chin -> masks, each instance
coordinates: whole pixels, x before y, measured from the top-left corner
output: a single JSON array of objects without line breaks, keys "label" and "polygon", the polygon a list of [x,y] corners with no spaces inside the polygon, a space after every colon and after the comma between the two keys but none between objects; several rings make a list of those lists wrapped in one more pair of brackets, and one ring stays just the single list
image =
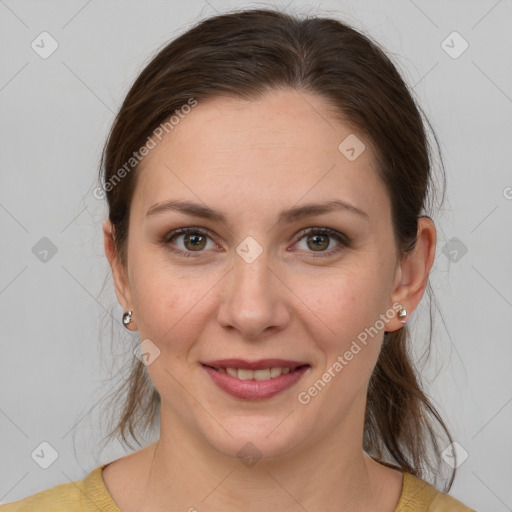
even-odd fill
[{"label": "chin", "polygon": [[284,425],[279,425],[283,418],[277,420],[273,418],[262,418],[260,422],[255,422],[254,418],[245,417],[236,419],[237,421],[225,424],[225,429],[233,435],[231,437],[220,425],[215,430],[218,435],[214,436],[214,432],[210,429],[204,433],[205,439],[212,448],[220,454],[233,459],[237,459],[247,467],[251,467],[259,462],[263,458],[267,460],[282,457],[300,443],[299,432],[294,433],[285,428]]}]

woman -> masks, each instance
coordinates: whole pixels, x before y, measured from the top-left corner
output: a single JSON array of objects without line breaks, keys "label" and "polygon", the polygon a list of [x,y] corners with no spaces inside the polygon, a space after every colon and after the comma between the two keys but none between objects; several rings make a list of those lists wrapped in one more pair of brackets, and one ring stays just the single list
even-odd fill
[{"label": "woman", "polygon": [[436,227],[426,212],[432,189],[431,154],[420,111],[394,65],[374,42],[337,19],[299,18],[270,10],[251,10],[216,16],[200,23],[162,49],[139,76],[129,92],[114,123],[103,153],[103,186],[95,192],[106,195],[110,213],[104,224],[105,246],[125,327],[141,336],[123,414],[115,430],[123,439],[159,416],[161,433],[156,443],[93,470],[83,481],[64,484],[1,508],[6,512],[28,510],[170,511],[290,510],[327,511],[466,511],[470,509],[422,478],[441,463],[434,426],[440,426],[451,442],[449,431],[420,387],[407,352],[409,341],[406,323],[424,295],[435,255]]}]

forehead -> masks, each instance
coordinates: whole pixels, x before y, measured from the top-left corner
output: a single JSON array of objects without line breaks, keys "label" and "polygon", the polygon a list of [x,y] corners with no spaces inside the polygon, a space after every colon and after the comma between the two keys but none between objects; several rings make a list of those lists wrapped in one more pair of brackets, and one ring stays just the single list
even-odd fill
[{"label": "forehead", "polygon": [[[162,138],[144,159],[138,169],[139,177],[134,202],[146,210],[155,203],[173,198],[194,198],[216,207],[228,203],[231,194],[236,194],[237,203],[245,205],[245,211],[253,205],[261,212],[255,197],[265,197],[268,206],[279,202],[279,206],[297,204],[303,197],[305,202],[334,198],[338,195],[367,211],[373,208],[386,207],[387,199],[383,184],[376,172],[374,155],[368,141],[347,124],[334,118],[330,104],[323,98],[305,91],[283,90],[270,92],[258,100],[250,101],[229,97],[220,97],[199,103]],[[346,148],[347,144],[360,154],[357,158],[347,158]]]}]

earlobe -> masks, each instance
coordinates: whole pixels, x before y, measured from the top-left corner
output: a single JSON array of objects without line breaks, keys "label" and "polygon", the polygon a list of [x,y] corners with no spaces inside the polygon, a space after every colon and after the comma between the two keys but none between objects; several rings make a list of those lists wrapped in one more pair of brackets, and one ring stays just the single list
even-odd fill
[{"label": "earlobe", "polygon": [[434,262],[437,238],[435,226],[433,222],[429,217],[423,216],[418,219],[418,225],[416,245],[413,250],[404,257],[397,270],[397,278],[395,288],[392,295],[392,303],[401,305],[393,308],[397,311],[396,315],[389,323],[385,331],[391,332],[397,330],[403,326],[406,320],[406,316],[411,314],[420,302],[426,288],[430,271]]}]

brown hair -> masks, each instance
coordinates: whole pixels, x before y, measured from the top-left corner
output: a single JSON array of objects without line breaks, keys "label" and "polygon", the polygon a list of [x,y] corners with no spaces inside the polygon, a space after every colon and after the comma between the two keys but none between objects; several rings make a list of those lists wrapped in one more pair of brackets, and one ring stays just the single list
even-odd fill
[{"label": "brown hair", "polygon": [[[158,126],[193,98],[199,102],[222,95],[254,100],[271,90],[287,88],[312,92],[328,100],[335,115],[358,130],[371,144],[378,162],[378,171],[391,199],[393,226],[398,253],[402,258],[415,247],[419,217],[425,214],[435,192],[432,186],[433,153],[422,119],[426,121],[435,140],[440,158],[439,145],[429,122],[391,60],[375,41],[343,22],[334,19],[311,16],[303,17],[268,9],[254,9],[221,14],[202,21],[163,47],[142,71],[129,91],[114,122],[103,151],[101,162],[103,187],[107,190],[109,217],[114,226],[116,250],[121,261],[125,264],[130,205],[137,179],[136,165],[114,184],[113,178]],[[388,465],[394,464],[420,478],[425,478],[427,470],[436,473],[442,464],[435,426],[440,427],[451,443],[450,432],[422,388],[420,378],[411,361],[408,329],[405,325],[401,330],[384,334],[384,343],[368,387],[363,448],[368,454]],[[154,422],[161,400],[140,360],[133,358],[131,373],[117,394],[126,394],[121,415],[109,437],[119,433],[128,447],[127,433],[138,443],[136,430],[143,431]],[[455,476],[454,469],[445,491],[450,489]],[[426,291],[431,298],[432,290],[429,283]]]}]

